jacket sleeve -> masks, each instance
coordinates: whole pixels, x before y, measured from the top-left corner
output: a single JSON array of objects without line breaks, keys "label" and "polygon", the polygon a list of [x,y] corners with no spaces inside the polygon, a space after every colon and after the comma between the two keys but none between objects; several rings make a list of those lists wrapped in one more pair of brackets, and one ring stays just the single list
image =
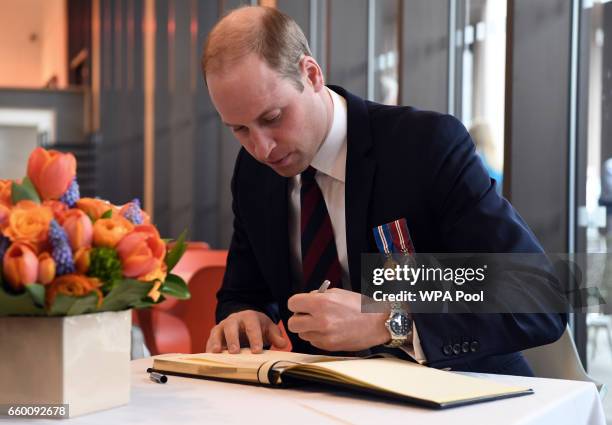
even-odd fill
[{"label": "jacket sleeve", "polygon": [[[429,208],[436,217],[445,252],[486,253],[544,253],[542,248],[525,222],[507,201],[496,193],[494,181],[489,176],[476,153],[471,137],[461,123],[452,116],[441,116],[436,124],[431,143],[426,154],[431,165]],[[520,351],[530,347],[552,343],[564,333],[568,315],[559,313],[511,313],[513,306],[508,306],[508,313],[476,314],[414,314],[414,320],[419,335],[421,347],[430,365],[438,367],[471,360],[486,356]],[[526,291],[525,297],[534,297]]]},{"label": "jacket sleeve", "polygon": [[241,176],[241,162],[245,153],[242,149],[237,158],[231,185],[232,195],[232,208],[234,216],[232,237],[229,250],[226,269],[222,285],[217,295],[216,319],[217,323],[233,313],[249,309],[263,312],[276,322],[278,322],[278,309],[266,284],[256,259],[241,217],[240,198],[240,180],[248,176]]}]

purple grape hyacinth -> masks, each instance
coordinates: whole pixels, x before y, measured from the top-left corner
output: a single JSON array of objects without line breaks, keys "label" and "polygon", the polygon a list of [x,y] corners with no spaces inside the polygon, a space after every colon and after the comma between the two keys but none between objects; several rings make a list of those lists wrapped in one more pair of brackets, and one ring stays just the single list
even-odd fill
[{"label": "purple grape hyacinth", "polygon": [[2,259],[7,249],[10,244],[10,240],[4,236],[2,235],[0,235],[0,262]]},{"label": "purple grape hyacinth", "polygon": [[127,209],[123,213],[124,217],[135,225],[139,225],[143,223],[143,216],[140,205],[140,201],[138,198],[134,198],[128,205]]},{"label": "purple grape hyacinth", "polygon": [[75,203],[80,199],[80,193],[79,186],[75,177],[64,194],[60,199],[60,201],[67,205],[71,208],[74,207]]},{"label": "purple grape hyacinth", "polygon": [[52,220],[50,224],[49,237],[52,247],[52,256],[56,263],[56,273],[58,276],[75,272],[75,266],[71,248],[65,230],[58,224],[56,220]]}]

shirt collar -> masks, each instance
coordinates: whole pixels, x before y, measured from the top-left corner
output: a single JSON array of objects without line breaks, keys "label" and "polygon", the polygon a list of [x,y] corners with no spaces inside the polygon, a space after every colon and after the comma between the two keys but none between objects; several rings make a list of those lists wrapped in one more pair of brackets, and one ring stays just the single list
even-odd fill
[{"label": "shirt collar", "polygon": [[312,161],[311,166],[320,172],[326,174],[343,183],[345,182],[347,137],[347,109],[346,100],[341,96],[332,90],[326,87],[331,97],[333,105],[333,115],[332,124],[328,134]]}]

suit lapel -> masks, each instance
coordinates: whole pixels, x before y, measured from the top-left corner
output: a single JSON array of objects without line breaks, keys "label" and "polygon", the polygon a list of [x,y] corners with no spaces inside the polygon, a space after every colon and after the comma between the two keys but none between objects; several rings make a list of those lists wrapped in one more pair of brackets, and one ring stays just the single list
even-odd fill
[{"label": "suit lapel", "polygon": [[289,267],[289,248],[288,225],[288,179],[280,176],[270,170],[266,187],[267,188],[265,210],[263,215],[266,219],[266,225],[268,240],[266,247],[267,252],[265,257],[270,262],[271,280],[273,286],[273,290],[277,295],[279,299],[283,300],[285,305],[291,291]]},{"label": "suit lapel", "polygon": [[364,101],[339,87],[329,86],[347,100],[348,117],[347,130],[347,154],[345,192],[345,213],[347,246],[349,269],[353,291],[360,292],[361,254],[369,251],[368,237],[369,233],[368,222],[369,207],[376,164],[374,160],[369,154],[372,144],[368,110]]}]

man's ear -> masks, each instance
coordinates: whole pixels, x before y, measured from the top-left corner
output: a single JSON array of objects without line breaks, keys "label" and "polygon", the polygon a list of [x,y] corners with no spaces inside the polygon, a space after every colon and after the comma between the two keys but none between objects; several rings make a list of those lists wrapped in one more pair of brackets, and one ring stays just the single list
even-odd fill
[{"label": "man's ear", "polygon": [[309,56],[305,56],[300,60],[300,65],[302,73],[305,77],[305,83],[311,86],[315,92],[319,92],[324,86],[324,79],[322,71],[319,65],[313,57]]}]

